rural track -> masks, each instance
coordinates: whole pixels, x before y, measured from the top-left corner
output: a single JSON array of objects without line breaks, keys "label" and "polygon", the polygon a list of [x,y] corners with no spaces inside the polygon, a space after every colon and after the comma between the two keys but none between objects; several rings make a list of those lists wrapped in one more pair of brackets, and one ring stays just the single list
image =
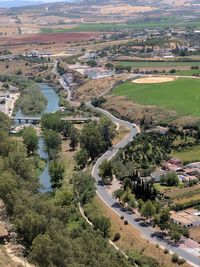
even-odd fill
[{"label": "rural track", "polygon": [[[158,244],[162,249],[168,249],[171,254],[176,253],[180,257],[184,259],[191,265],[195,267],[200,267],[200,254],[195,255],[187,251],[180,247],[176,246],[164,238],[162,239],[155,236],[156,232],[154,228],[150,227],[143,226],[136,215],[124,209],[123,208],[116,199],[109,194],[105,186],[103,185],[101,177],[99,175],[99,167],[104,160],[110,160],[116,155],[119,150],[123,148],[134,139],[135,136],[140,133],[140,129],[138,125],[130,123],[130,122],[123,120],[117,118],[106,110],[94,106],[89,102],[85,102],[86,106],[99,112],[111,119],[113,123],[119,125],[127,127],[131,131],[128,135],[124,137],[124,139],[114,146],[105,152],[96,162],[93,167],[92,172],[92,176],[94,177],[96,184],[96,193],[105,204],[114,212],[119,216],[124,216],[124,220],[128,221],[130,225],[137,229],[141,234],[143,238],[154,244]],[[140,76],[147,76],[145,75],[137,75]],[[54,69],[56,71],[56,65]]]}]

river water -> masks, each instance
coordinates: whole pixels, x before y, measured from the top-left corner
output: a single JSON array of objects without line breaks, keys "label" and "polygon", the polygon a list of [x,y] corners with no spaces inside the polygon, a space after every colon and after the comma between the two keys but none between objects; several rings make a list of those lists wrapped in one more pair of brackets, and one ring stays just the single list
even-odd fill
[{"label": "river water", "polygon": [[[41,186],[41,192],[46,192],[51,191],[50,174],[49,176],[48,162],[49,158],[47,153],[45,150],[45,145],[44,140],[41,136],[39,139],[38,149],[37,152],[41,158],[44,158],[47,162],[46,166],[44,170],[39,177],[39,179]],[[46,98],[48,102],[44,112],[48,113],[56,111],[59,109],[59,98],[56,92],[55,93],[55,88],[46,84],[42,83],[40,84],[39,85],[40,89]],[[18,109],[16,112],[16,116],[25,116],[21,110],[22,109]]]}]

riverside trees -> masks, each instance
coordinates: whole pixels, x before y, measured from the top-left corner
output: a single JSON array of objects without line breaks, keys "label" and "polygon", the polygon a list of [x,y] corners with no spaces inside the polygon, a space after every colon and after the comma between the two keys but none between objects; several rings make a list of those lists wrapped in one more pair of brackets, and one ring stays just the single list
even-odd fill
[{"label": "riverside trees", "polygon": [[[96,266],[121,267],[119,266],[129,267],[133,266],[124,257],[113,249],[103,237],[108,235],[109,221],[104,218],[96,220],[95,227],[99,232],[91,228],[84,222],[77,208],[79,200],[82,203],[88,203],[95,194],[94,179],[86,173],[77,173],[72,177],[74,188],[70,193],[64,188],[55,191],[50,194],[38,192],[39,185],[35,171],[38,167],[32,155],[28,155],[26,148],[20,140],[15,140],[7,134],[5,128],[0,136],[0,198],[4,201],[8,215],[14,228],[18,235],[20,241],[25,248],[25,252],[31,262],[39,267],[46,267],[53,266],[57,267],[80,266],[87,266],[91,267]],[[60,166],[53,165],[52,170],[56,177],[60,177]]]},{"label": "riverside trees", "polygon": [[[115,128],[111,121],[105,117],[101,118],[99,123],[95,122],[89,122],[88,124],[84,125],[83,129],[80,134],[80,140],[81,152],[79,152],[76,156],[77,162],[79,166],[83,166],[85,161],[85,157],[81,157],[82,155],[86,156],[86,154],[88,155],[88,159],[94,160],[95,158],[112,146],[112,141],[114,138],[116,134]],[[86,151],[84,153],[82,151]]]},{"label": "riverside trees", "polygon": [[22,137],[23,137],[23,140],[25,145],[27,149],[28,154],[34,153],[37,150],[38,146],[38,139],[35,129],[33,127],[29,127],[25,129],[24,129]]}]

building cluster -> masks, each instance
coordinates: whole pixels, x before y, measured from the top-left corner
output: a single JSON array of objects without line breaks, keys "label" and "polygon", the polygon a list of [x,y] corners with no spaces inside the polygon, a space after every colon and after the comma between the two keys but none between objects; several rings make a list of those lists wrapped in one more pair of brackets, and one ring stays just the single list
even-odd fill
[{"label": "building cluster", "polygon": [[20,95],[20,94],[17,88],[13,86],[10,85],[8,89],[2,89],[0,86],[0,112],[2,112],[7,115],[10,116],[12,115],[15,104]]},{"label": "building cluster", "polygon": [[179,182],[185,183],[187,185],[191,183],[192,182],[197,182],[199,181],[200,171],[200,162],[196,162],[185,165],[183,165],[183,163],[180,159],[174,158],[171,159],[163,162],[161,166],[155,171],[151,174],[151,178],[155,181],[153,182],[160,182],[162,177],[166,175],[169,172],[174,172],[176,173],[179,180]]}]

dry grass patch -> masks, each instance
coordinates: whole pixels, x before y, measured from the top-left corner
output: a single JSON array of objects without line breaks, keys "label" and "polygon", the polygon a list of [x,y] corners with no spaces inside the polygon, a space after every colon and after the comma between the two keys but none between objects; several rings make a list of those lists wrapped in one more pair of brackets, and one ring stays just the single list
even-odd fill
[{"label": "dry grass patch", "polygon": [[66,186],[68,188],[72,188],[72,185],[70,185],[70,181],[72,177],[74,170],[75,165],[75,161],[74,157],[77,151],[77,150],[74,151],[70,149],[69,142],[70,141],[63,141],[61,151],[60,158],[63,162],[65,166],[64,184],[64,188]]},{"label": "dry grass patch", "polygon": [[199,243],[200,243],[200,227],[194,227],[189,230],[190,236],[193,240]]},{"label": "dry grass patch", "polygon": [[134,103],[134,102],[127,99],[126,97],[122,96],[112,96],[110,95],[105,97],[107,101],[102,107],[110,111],[115,115],[119,117],[126,118],[134,122],[139,124],[145,118],[151,118],[155,124],[160,124],[160,122],[165,122],[173,125],[180,126],[180,127],[186,124],[192,124],[197,122],[199,118],[195,117],[197,118],[190,116],[183,116],[179,115],[174,111],[168,110],[161,107],[147,106],[143,106],[142,104]]},{"label": "dry grass patch", "polygon": [[80,101],[87,101],[91,99],[92,97],[96,97],[100,95],[106,91],[112,88],[118,81],[127,79],[128,75],[126,74],[122,74],[120,75],[116,75],[113,77],[107,77],[94,80],[90,80],[84,84],[78,87],[78,88],[75,93],[75,99],[77,99]]},{"label": "dry grass patch", "polygon": [[100,10],[101,14],[105,15],[108,14],[122,14],[127,13],[125,14],[131,13],[144,12],[148,12],[154,10],[155,8],[148,6],[134,6],[127,4],[120,4],[116,5],[106,5],[101,7]]},{"label": "dry grass patch", "polygon": [[125,138],[130,132],[129,128],[119,125],[118,127],[117,125],[117,134],[113,141],[113,145],[116,145],[117,144]]},{"label": "dry grass patch", "polygon": [[[164,254],[164,251],[160,248],[155,245],[150,243],[142,237],[141,232],[140,232],[136,229],[130,225],[124,225],[124,221],[108,207],[103,203],[99,197],[96,197],[93,201],[93,205],[95,206],[98,211],[106,217],[110,218],[111,222],[111,240],[114,236],[116,232],[120,233],[121,238],[115,244],[119,247],[126,252],[130,251],[131,250],[137,251],[143,255],[149,256],[154,258],[159,262],[160,266],[165,267],[174,267],[178,265],[172,263],[171,260],[171,255],[167,254]],[[190,265],[186,263],[187,264],[181,265],[184,267],[189,267]]]},{"label": "dry grass patch", "polygon": [[171,82],[175,80],[175,78],[173,77],[164,77],[166,76],[162,77],[160,76],[154,77],[148,76],[150,77],[146,77],[133,80],[132,82],[138,84],[149,84],[160,83]]}]

